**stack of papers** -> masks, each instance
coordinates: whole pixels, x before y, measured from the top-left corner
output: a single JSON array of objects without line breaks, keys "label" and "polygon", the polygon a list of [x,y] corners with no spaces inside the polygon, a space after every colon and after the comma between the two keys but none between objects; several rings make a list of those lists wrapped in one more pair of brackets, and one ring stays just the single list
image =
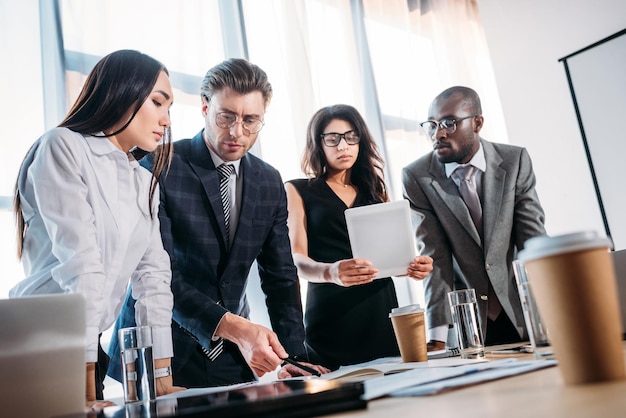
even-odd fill
[{"label": "stack of papers", "polygon": [[342,381],[363,381],[365,389],[363,399],[369,400],[388,395],[393,396],[418,396],[434,394],[442,391],[520,374],[556,365],[556,360],[520,360],[516,358],[510,358],[490,361],[485,359],[463,359],[459,357],[447,357],[425,362],[403,363],[400,358],[394,358],[381,359],[350,366],[344,366],[333,372],[323,375],[321,379],[334,379]]}]

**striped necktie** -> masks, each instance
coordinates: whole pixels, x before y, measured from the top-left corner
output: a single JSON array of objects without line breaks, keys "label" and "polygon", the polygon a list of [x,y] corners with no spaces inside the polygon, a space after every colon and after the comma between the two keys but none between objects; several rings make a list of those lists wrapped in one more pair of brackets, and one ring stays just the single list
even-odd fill
[{"label": "striped necktie", "polygon": [[230,246],[230,214],[231,210],[230,193],[228,185],[230,177],[234,170],[234,166],[230,164],[223,163],[217,167],[220,179],[219,185],[224,214],[226,235],[227,236],[228,246]]}]

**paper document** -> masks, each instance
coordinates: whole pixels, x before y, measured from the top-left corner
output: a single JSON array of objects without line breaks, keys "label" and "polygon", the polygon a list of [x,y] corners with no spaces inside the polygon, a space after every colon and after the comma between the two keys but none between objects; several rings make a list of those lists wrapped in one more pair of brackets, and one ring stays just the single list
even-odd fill
[{"label": "paper document", "polygon": [[[506,359],[508,360],[493,361],[486,364],[494,367],[479,367],[475,369],[467,368],[465,373],[446,380],[433,381],[429,383],[415,385],[399,390],[390,392],[390,396],[416,396],[431,395],[442,391],[488,381],[525,373],[549,367],[556,365],[556,360],[539,360],[517,361],[514,359]],[[498,362],[504,361],[503,364]],[[495,365],[492,363],[500,363]]]},{"label": "paper document", "polygon": [[478,363],[487,362],[485,359],[462,359],[459,357],[455,357],[444,358],[422,362],[402,362],[401,357],[392,357],[383,359],[385,361],[376,360],[349,366],[343,366],[336,370],[327,374],[322,375],[320,379],[347,381],[361,381],[377,377],[404,372],[417,369],[452,367],[461,366]]}]

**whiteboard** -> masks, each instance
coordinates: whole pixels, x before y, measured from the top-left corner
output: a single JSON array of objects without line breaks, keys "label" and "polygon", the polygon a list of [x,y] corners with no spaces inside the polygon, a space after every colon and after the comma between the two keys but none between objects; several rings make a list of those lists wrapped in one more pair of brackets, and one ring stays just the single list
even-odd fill
[{"label": "whiteboard", "polygon": [[564,63],[574,104],[576,109],[582,136],[587,151],[587,155],[607,233],[612,239],[616,249],[626,249],[626,174],[622,168],[626,162],[626,29],[559,60]]}]

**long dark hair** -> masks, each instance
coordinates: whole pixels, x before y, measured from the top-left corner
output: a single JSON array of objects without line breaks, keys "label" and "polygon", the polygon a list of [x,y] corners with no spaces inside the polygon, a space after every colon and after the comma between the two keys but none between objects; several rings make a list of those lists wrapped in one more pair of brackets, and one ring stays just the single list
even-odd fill
[{"label": "long dark hair", "polygon": [[359,192],[366,195],[368,202],[373,203],[387,202],[388,198],[387,191],[383,176],[384,162],[379,153],[375,142],[365,122],[359,112],[350,105],[339,104],[322,108],[315,113],[309,123],[307,131],[306,145],[301,165],[303,171],[307,176],[317,178],[326,178],[328,169],[328,164],[323,149],[321,135],[328,124],[335,119],[342,120],[352,125],[360,138],[357,160],[351,169],[351,182],[358,188]]},{"label": "long dark hair", "polygon": [[[77,99],[59,126],[64,127],[85,135],[94,135],[108,130],[124,119],[129,119],[122,127],[107,136],[114,136],[125,130],[129,125],[151,92],[161,72],[169,73],[164,65],[150,56],[134,50],[119,50],[104,57],[97,63],[89,74]],[[149,208],[151,216],[155,216],[152,211],[152,203],[161,173],[169,163],[171,154],[171,133],[168,126],[163,137],[163,145],[158,147],[154,154],[154,165],[149,194]],[[25,227],[19,190],[16,182],[14,198],[14,208],[17,226],[18,259],[22,257],[23,241]]]}]

